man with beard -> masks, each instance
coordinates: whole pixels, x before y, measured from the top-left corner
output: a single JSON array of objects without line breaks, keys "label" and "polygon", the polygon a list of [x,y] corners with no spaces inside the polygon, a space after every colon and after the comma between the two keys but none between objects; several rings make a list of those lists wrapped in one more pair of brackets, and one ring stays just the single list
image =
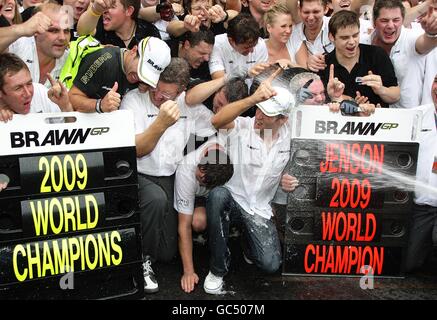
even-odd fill
[{"label": "man with beard", "polygon": [[319,73],[326,87],[330,78],[331,69],[333,68],[334,74],[340,82],[344,84],[344,94],[350,97],[354,98],[358,95],[367,97],[369,102],[376,105],[379,104],[383,107],[388,107],[388,104],[398,102],[400,95],[400,91],[394,71],[393,66],[389,58],[381,48],[374,46],[359,44],[359,20],[358,16],[355,12],[342,10],[338,12],[330,19],[329,26],[329,38],[335,45],[335,49],[325,57],[325,61],[330,67],[325,69]]},{"label": "man with beard", "polygon": [[61,11],[61,6],[53,3],[46,3],[36,8],[34,16],[23,24],[14,25],[10,27],[0,28],[0,53],[6,50],[17,55],[27,64],[34,82],[43,84],[48,88],[51,86],[47,76],[47,72],[55,79],[59,79],[60,72],[68,55],[66,49],[70,39],[70,33],[69,26],[65,26],[63,22],[65,18],[65,12]]}]

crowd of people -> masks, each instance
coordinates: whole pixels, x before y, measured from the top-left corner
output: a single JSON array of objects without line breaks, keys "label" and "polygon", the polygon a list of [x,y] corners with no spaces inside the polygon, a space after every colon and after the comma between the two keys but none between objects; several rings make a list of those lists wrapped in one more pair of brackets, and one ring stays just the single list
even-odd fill
[{"label": "crowd of people", "polygon": [[[345,100],[354,102],[363,116],[373,113],[376,108],[411,108],[421,106],[425,109],[416,179],[437,188],[437,1],[365,0],[193,0],[176,1],[135,0],[0,0],[0,121],[13,121],[13,115],[41,112],[68,112],[105,113],[117,110],[131,110],[134,118],[135,138],[138,172],[139,196],[138,213],[142,224],[144,288],[148,294],[160,289],[151,265],[157,261],[169,262],[179,254],[182,262],[181,289],[191,293],[199,281],[193,258],[193,232],[204,232],[209,240],[210,270],[203,283],[204,291],[220,295],[231,260],[228,242],[231,224],[241,226],[242,248],[245,259],[267,273],[277,272],[282,262],[281,238],[273,218],[272,202],[281,205],[286,204],[286,195],[298,186],[299,181],[285,170],[290,158],[290,109],[297,105],[328,105],[333,112],[339,111],[341,102]],[[420,266],[437,240],[437,195],[425,189],[416,189],[406,267],[410,271]],[[7,182],[0,182],[0,190],[7,188]]]}]

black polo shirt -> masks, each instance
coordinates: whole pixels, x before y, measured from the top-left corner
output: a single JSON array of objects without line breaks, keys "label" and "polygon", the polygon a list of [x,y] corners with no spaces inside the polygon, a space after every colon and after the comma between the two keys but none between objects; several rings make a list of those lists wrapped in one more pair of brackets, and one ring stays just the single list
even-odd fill
[{"label": "black polo shirt", "polygon": [[81,61],[78,72],[73,82],[76,87],[80,90],[88,97],[94,99],[103,99],[104,97],[113,86],[116,81],[118,84],[118,92],[122,97],[129,91],[137,88],[137,84],[129,83],[123,70],[123,58],[122,54],[124,50],[118,47],[106,47],[86,55]]},{"label": "black polo shirt", "polygon": [[[141,19],[136,19],[137,24],[134,37],[131,40],[129,44],[128,49],[132,49],[136,45],[143,39],[148,36],[152,36],[161,39],[159,31],[156,26],[151,23]],[[103,24],[103,17],[100,17],[96,27],[96,31],[95,38],[99,40],[103,44],[111,44],[118,47],[122,48],[126,48],[124,41],[122,41],[114,31],[105,31]]]},{"label": "black polo shirt", "polygon": [[350,72],[337,61],[335,49],[330,53],[325,56],[325,60],[327,67],[318,73],[326,87],[329,80],[329,68],[332,63],[334,66],[334,76],[344,83],[345,87],[344,94],[354,98],[356,95],[356,91],[359,91],[361,95],[368,97],[370,103],[376,104],[380,103],[382,107],[390,107],[387,103],[383,102],[381,98],[375,94],[371,87],[359,84],[355,82],[356,77],[362,77],[368,75],[368,71],[372,71],[375,74],[380,75],[384,86],[386,87],[397,86],[398,83],[392,63],[389,57],[383,49],[379,47],[371,45],[359,44],[360,52],[359,61]]}]

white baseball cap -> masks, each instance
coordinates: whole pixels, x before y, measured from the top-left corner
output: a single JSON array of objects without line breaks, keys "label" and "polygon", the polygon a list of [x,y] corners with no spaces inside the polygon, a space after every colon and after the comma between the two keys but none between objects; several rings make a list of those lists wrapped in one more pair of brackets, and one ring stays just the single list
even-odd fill
[{"label": "white baseball cap", "polygon": [[273,86],[273,88],[277,94],[269,99],[262,102],[257,103],[257,105],[261,110],[264,114],[271,117],[279,115],[283,115],[288,116],[290,113],[291,109],[295,104],[295,97],[290,91],[283,87]]},{"label": "white baseball cap", "polygon": [[165,42],[158,38],[154,37],[146,37],[139,42],[138,47],[139,56],[140,56],[137,73],[138,72],[139,79],[152,87],[156,88],[161,73],[169,64],[171,60],[170,48]]}]

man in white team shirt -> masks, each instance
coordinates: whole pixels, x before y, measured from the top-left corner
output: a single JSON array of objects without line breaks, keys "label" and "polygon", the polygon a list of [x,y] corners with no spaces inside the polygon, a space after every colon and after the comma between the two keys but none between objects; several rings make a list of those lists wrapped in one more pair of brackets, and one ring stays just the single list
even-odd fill
[{"label": "man in white team shirt", "polygon": [[50,74],[56,81],[68,55],[67,49],[70,38],[70,26],[66,24],[66,13],[62,11],[60,5],[52,3],[46,3],[37,7],[36,12],[27,22],[9,27],[0,28],[0,53],[6,50],[17,55],[27,64],[34,82],[44,84],[48,89],[50,86],[50,82],[46,74]]},{"label": "man in white team shirt", "polygon": [[421,101],[421,105],[423,105],[428,104],[433,102],[432,93],[431,95],[430,88],[431,88],[435,78],[435,74],[437,73],[437,49],[433,49],[426,57],[424,78],[422,94]]},{"label": "man in white team shirt", "polygon": [[48,89],[39,83],[33,83],[30,72],[26,64],[17,55],[10,53],[4,53],[0,55],[0,121],[12,120],[12,114],[45,113],[73,111],[71,103],[69,102],[67,89],[58,82],[56,82],[49,76],[52,88]]},{"label": "man in white team shirt", "polygon": [[[334,0],[323,1],[313,0],[287,0],[287,4],[291,12],[294,23],[292,36],[289,41],[292,48],[295,48],[297,57],[297,63],[303,66],[307,66],[308,70],[315,72],[322,70],[326,67],[324,56],[334,49],[334,45],[328,37],[329,33],[328,25],[330,17],[324,16],[329,8],[332,10],[331,17],[337,12],[343,10],[353,11],[358,14],[360,11],[361,3],[368,1]],[[370,44],[370,34],[373,29],[371,21],[360,18],[360,43],[366,44]]]},{"label": "man in white team shirt", "polygon": [[259,26],[252,16],[241,13],[229,22],[227,33],[215,36],[215,42],[209,63],[209,68],[212,79],[222,78],[225,75],[240,75],[248,72],[256,64],[268,61],[268,51],[263,39],[260,38]]},{"label": "man in white team shirt", "polygon": [[178,166],[176,171],[174,193],[174,207],[178,213],[179,250],[183,266],[183,274],[181,278],[181,288],[188,293],[194,290],[194,286],[198,283],[199,278],[195,270],[193,260],[193,246],[192,231],[201,232],[205,230],[207,225],[205,203],[206,205],[206,198],[210,190],[227,182],[233,176],[233,166],[228,156],[225,152],[224,143],[219,143],[217,138],[212,138],[195,150],[188,154]]},{"label": "man in white team shirt", "polygon": [[[73,111],[72,105],[70,104],[66,88],[59,82],[56,83],[49,75],[49,78],[53,87],[49,90],[41,84],[33,83],[28,66],[17,56],[10,53],[4,53],[0,55],[0,121],[6,122],[12,120],[14,114],[43,113],[48,113],[66,111]],[[0,173],[0,191],[6,188],[10,179]]]},{"label": "man in white team shirt", "polygon": [[390,105],[390,107],[403,108],[411,108],[419,105],[421,101],[422,90],[424,78],[426,55],[437,46],[437,11],[430,6],[427,13],[421,18],[421,23],[424,33],[418,33],[417,31],[403,27],[403,23],[405,16],[405,9],[400,0],[381,0],[375,2],[373,9],[373,16],[375,29],[371,36],[372,42],[371,44],[382,47],[389,55],[394,67],[396,76],[401,90],[401,96],[398,102]]},{"label": "man in white team shirt", "polygon": [[[290,143],[291,135],[287,124],[291,106],[294,100],[290,92],[283,87],[279,87],[280,81],[274,81],[275,76],[282,70],[278,69],[256,88],[256,80],[250,91],[256,90],[251,96],[227,105],[220,110],[212,119],[212,123],[216,128],[231,130],[229,134],[229,152],[231,160],[234,165],[234,174],[230,181],[222,187],[217,187],[210,191],[207,200],[207,218],[210,253],[210,271],[204,282],[204,291],[210,294],[218,294],[222,293],[223,278],[229,270],[230,254],[227,243],[231,223],[238,223],[243,229],[243,243],[247,245],[247,250],[242,250],[248,260],[250,259],[262,270],[269,273],[277,271],[281,264],[282,257],[280,244],[276,227],[272,220],[272,210],[270,203],[273,198],[282,176],[283,170],[290,158]],[[254,118],[238,116],[254,105],[258,107]],[[290,180],[288,185],[283,187],[288,192],[294,190],[298,183],[295,178]]]},{"label": "man in white team shirt", "polygon": [[437,245],[437,73],[431,88],[431,92],[433,103],[418,107],[424,110],[424,116],[422,122],[422,129],[419,136],[420,145],[418,154],[416,180],[418,183],[415,189],[415,195],[410,228],[409,239],[406,262],[406,270],[411,271],[421,266],[425,261],[432,249],[432,245]]},{"label": "man in white team shirt", "polygon": [[174,175],[178,163],[183,159],[183,151],[191,134],[206,137],[211,136],[215,131],[210,122],[212,112],[202,105],[188,107],[185,103],[185,89],[190,79],[188,62],[181,58],[172,58],[170,63],[160,75],[156,88],[149,87],[148,92],[142,93],[137,89],[130,91],[122,100],[120,109],[131,110],[134,114],[135,125],[139,192],[139,211],[142,229],[144,264],[145,291],[150,293],[158,291],[158,286],[151,267],[151,263],[157,261],[170,261],[175,255],[177,251],[177,216],[173,209],[174,183]]}]

